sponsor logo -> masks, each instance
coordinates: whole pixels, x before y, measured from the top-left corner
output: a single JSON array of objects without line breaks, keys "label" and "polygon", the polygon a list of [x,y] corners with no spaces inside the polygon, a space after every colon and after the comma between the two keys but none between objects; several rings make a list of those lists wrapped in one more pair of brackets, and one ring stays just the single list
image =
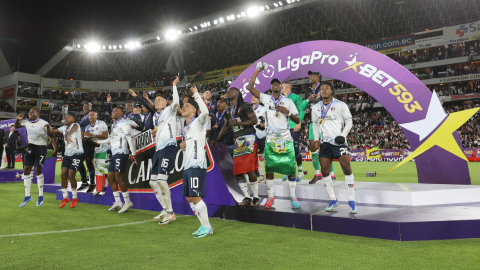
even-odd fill
[{"label": "sponsor logo", "polygon": [[380,154],[380,150],[376,151],[373,151],[368,154],[371,156],[375,156]]}]

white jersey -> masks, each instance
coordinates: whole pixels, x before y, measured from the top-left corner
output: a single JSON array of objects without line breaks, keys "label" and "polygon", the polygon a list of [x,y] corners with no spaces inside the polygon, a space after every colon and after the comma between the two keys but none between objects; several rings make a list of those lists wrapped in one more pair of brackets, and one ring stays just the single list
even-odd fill
[{"label": "white jersey", "polygon": [[153,121],[154,125],[157,130],[156,137],[156,152],[166,147],[171,146],[176,146],[176,116],[177,108],[178,104],[173,104],[166,107],[159,113],[155,113],[153,117]]},{"label": "white jersey", "polygon": [[[89,125],[85,127],[85,132],[88,132],[94,135],[102,135],[106,130],[108,133],[108,127],[105,122],[101,120],[97,120],[93,125],[89,124]],[[100,144],[100,147],[96,147],[95,149],[95,153],[102,153],[106,151],[110,148],[109,144]],[[96,138],[92,138],[93,141],[97,141],[100,139]],[[84,136],[87,137],[89,136]]]},{"label": "white jersey", "polygon": [[[294,141],[290,135],[289,118],[286,114],[280,113],[276,117],[275,103],[272,95],[261,93],[260,96],[260,101],[265,105],[265,109],[266,121],[265,125],[267,136],[267,142],[270,142],[271,138],[273,138],[275,134],[282,134],[280,135],[288,140],[286,141]],[[298,111],[295,105],[292,100],[281,95],[280,99],[277,103],[278,105],[286,108],[293,115],[298,115]]]},{"label": "white jersey", "polygon": [[[321,137],[321,142],[324,142],[339,146],[335,142],[335,138],[341,134],[345,125],[345,121],[352,118],[350,111],[345,103],[337,99],[332,98],[332,103],[329,109],[327,110],[328,105],[323,105],[323,109],[327,111],[323,119],[324,123],[319,125],[318,124],[319,119],[321,119],[322,107],[323,101],[319,102],[312,107],[312,123],[318,125],[320,133]],[[344,143],[347,144],[347,141]]]},{"label": "white jersey", "polygon": [[192,168],[206,169],[207,167],[206,153],[205,149],[206,141],[206,126],[209,112],[207,107],[197,92],[194,96],[195,100],[198,104],[201,112],[197,118],[192,118],[190,123],[186,123],[185,130],[183,136],[186,143],[186,148],[183,154],[184,158],[183,163],[184,170]]},{"label": "white jersey", "polygon": [[38,118],[37,121],[33,123],[29,120],[25,120],[20,123],[20,125],[26,127],[28,143],[36,145],[47,146],[46,137],[47,130],[46,125],[49,125],[49,123],[42,119]]},{"label": "white jersey", "polygon": [[183,116],[176,115],[176,135],[177,137],[181,137],[183,133],[183,131],[185,119]]},{"label": "white jersey", "polygon": [[129,125],[133,122],[127,119],[122,119],[116,123],[112,124],[112,130],[110,135],[111,139],[110,144],[112,155],[119,154],[129,154],[130,152],[128,142],[126,138],[127,135],[132,137],[139,133]]},{"label": "white jersey", "polygon": [[[82,142],[81,132],[81,128],[79,124],[78,123],[74,123],[67,127],[66,125],[59,128],[58,131],[64,135],[65,151],[65,155],[67,156],[80,155],[84,153]],[[77,128],[73,133],[71,133],[71,130],[76,124]],[[68,142],[67,137],[69,133],[71,138],[72,142]]]},{"label": "white jersey", "polygon": [[263,116],[265,120],[266,118],[265,107],[261,105],[258,105],[256,108],[252,106],[258,121],[257,125],[254,126],[256,131],[257,138],[261,139],[266,137],[267,133],[266,132],[266,128],[265,130],[261,130],[256,127],[256,126],[260,124],[260,116]]}]

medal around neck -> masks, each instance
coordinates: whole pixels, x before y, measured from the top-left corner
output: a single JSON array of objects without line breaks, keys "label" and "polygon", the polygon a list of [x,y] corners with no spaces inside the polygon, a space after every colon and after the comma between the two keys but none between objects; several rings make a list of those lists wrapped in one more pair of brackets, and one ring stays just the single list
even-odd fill
[{"label": "medal around neck", "polygon": [[321,126],[322,125],[324,124],[324,120],[323,119],[319,119],[318,122]]}]

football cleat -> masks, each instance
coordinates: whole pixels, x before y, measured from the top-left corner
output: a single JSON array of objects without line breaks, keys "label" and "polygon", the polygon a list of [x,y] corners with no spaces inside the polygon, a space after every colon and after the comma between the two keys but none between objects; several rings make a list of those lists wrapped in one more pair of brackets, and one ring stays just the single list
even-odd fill
[{"label": "football cleat", "polygon": [[133,207],[133,203],[131,202],[129,203],[125,203],[122,208],[118,211],[119,214],[127,212],[128,210],[129,209]]},{"label": "football cleat", "polygon": [[290,197],[291,202],[293,210],[294,209],[298,209],[300,205],[299,204],[298,199],[295,197]]},{"label": "football cleat", "polygon": [[163,218],[163,220],[159,222],[159,225],[166,225],[170,223],[172,221],[176,219],[176,217],[175,213],[171,214],[166,213],[168,214]]},{"label": "football cleat", "polygon": [[69,198],[64,198],[61,202],[60,208],[62,208],[69,202],[70,202]]},{"label": "football cleat", "polygon": [[338,200],[330,200],[329,204],[326,208],[325,210],[328,212],[332,210],[334,208],[338,206],[339,204]]},{"label": "football cleat", "polygon": [[275,199],[274,197],[268,197],[267,201],[264,206],[266,208],[271,208],[273,203]]},{"label": "football cleat", "polygon": [[19,206],[19,207],[23,207],[29,202],[33,199],[32,198],[31,196],[26,196],[23,201]]},{"label": "football cleat", "polygon": [[205,228],[201,225],[200,226],[196,231],[192,233],[192,235],[196,235],[201,231],[203,230],[201,229]]},{"label": "football cleat", "polygon": [[245,197],[242,202],[237,205],[243,207],[247,206],[250,206],[252,202],[252,199],[247,197]]},{"label": "football cleat", "polygon": [[213,234],[213,227],[207,228],[203,227],[198,233],[198,234],[195,235],[194,238],[200,238],[205,237],[209,235]]},{"label": "football cleat", "polygon": [[316,176],[310,181],[309,180],[309,184],[314,184],[318,181],[322,180],[323,179],[323,175],[319,174],[318,175],[314,175]]},{"label": "football cleat", "polygon": [[37,203],[36,204],[37,208],[38,207],[43,205],[43,196],[39,196],[38,199]]},{"label": "football cleat", "polygon": [[254,197],[251,204],[251,207],[256,207],[258,206],[260,202],[259,198],[255,197]]},{"label": "football cleat", "polygon": [[90,193],[94,192],[94,191],[96,187],[96,185],[94,184],[92,184],[88,186],[88,190],[85,192]]},{"label": "football cleat", "polygon": [[296,182],[300,182],[303,178],[304,177],[304,173],[303,172],[299,172],[296,179]]},{"label": "football cleat", "polygon": [[90,186],[86,183],[82,183],[81,186],[76,190],[79,191],[83,191],[89,187]]},{"label": "football cleat", "polygon": [[163,218],[167,215],[167,211],[166,210],[162,210],[159,214],[159,215],[156,216],[152,219],[156,220],[160,220],[165,219]]},{"label": "football cleat", "polygon": [[74,198],[73,197],[72,202],[70,206],[70,208],[74,208],[78,202],[78,198]]},{"label": "football cleat", "polygon": [[93,191],[92,195],[95,196],[99,195],[100,191],[99,193],[96,189],[95,191]]},{"label": "football cleat", "polygon": [[112,207],[107,210],[110,211],[118,211],[116,210],[122,209],[123,205],[121,202],[115,202],[112,206]]},{"label": "football cleat", "polygon": [[282,181],[287,181],[288,179],[288,175],[285,175],[282,179]]},{"label": "football cleat", "polygon": [[106,168],[100,167],[96,167],[95,170],[103,174],[108,174],[108,169]]},{"label": "football cleat", "polygon": [[102,187],[102,191],[98,194],[102,196],[105,195],[106,189],[106,187],[104,187],[103,189]]},{"label": "football cleat", "polygon": [[304,171],[304,175],[308,175],[308,170],[304,170],[303,173]]},{"label": "football cleat", "polygon": [[350,207],[350,212],[351,214],[355,214],[357,213],[357,209],[355,203],[355,201],[348,201],[348,203]]}]

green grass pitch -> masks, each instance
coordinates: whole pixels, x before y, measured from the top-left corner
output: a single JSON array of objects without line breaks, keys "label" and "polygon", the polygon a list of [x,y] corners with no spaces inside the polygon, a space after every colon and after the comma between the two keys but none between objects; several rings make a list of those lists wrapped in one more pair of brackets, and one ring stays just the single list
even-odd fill
[{"label": "green grass pitch", "polygon": [[[198,218],[190,216],[182,216],[167,226],[161,226],[151,220],[157,213],[134,209],[122,215],[106,211],[108,207],[79,203],[75,209],[68,208],[60,209],[54,194],[46,193],[43,207],[34,206],[38,195],[36,185],[32,186],[33,201],[23,208],[18,207],[24,195],[22,183],[0,184],[0,269],[202,269],[430,269],[478,269],[480,246],[480,239],[437,241],[401,242],[340,235],[295,229],[213,219],[214,235],[201,239],[194,239],[191,234],[199,225]],[[396,164],[392,162],[357,162],[352,164],[356,181],[368,181],[410,183],[416,183],[416,165],[411,162],[388,174],[385,173]],[[480,184],[480,163],[469,163],[473,184]],[[313,167],[310,162],[304,162],[304,169],[309,171],[307,179],[313,177]],[[344,177],[337,161],[334,168],[338,180],[342,181]],[[378,172],[378,177],[365,177],[365,170]],[[59,180],[59,163],[57,163],[57,183]],[[13,234],[29,234],[20,236],[6,236]],[[63,230],[77,230],[70,232],[59,232]],[[49,232],[44,234],[31,234]]]}]

